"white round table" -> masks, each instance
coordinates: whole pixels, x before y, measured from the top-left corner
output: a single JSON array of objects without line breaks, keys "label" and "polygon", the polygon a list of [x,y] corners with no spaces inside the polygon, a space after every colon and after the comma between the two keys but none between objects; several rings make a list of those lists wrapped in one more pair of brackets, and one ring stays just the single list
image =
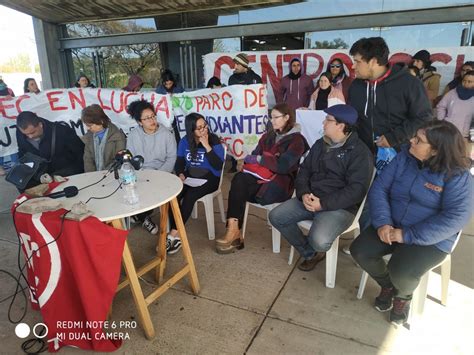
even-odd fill
[{"label": "white round table", "polygon": [[[117,292],[129,285],[137,308],[140,322],[148,339],[152,339],[155,335],[154,327],[149,313],[148,306],[181,279],[188,276],[192,290],[196,295],[200,289],[195,267],[180,210],[177,198],[183,187],[181,180],[176,176],[170,173],[153,170],[139,170],[137,174],[137,188],[139,196],[139,204],[132,206],[125,204],[123,197],[123,191],[119,186],[119,181],[114,179],[114,173],[108,174],[106,178],[99,182],[107,172],[103,171],[86,173],[68,177],[68,181],[58,186],[53,192],[60,191],[68,186],[76,186],[80,190],[77,196],[69,198],[63,197],[58,199],[66,209],[71,209],[72,205],[81,201],[87,204],[88,209],[92,211],[95,217],[119,229],[126,229],[123,218],[160,207],[160,232],[158,240],[157,256],[138,269],[135,266],[131,252],[126,240],[123,255],[123,264],[128,277],[118,285]],[[164,282],[163,277],[166,264],[166,239],[168,219],[168,212],[170,205],[174,217],[177,229],[181,239],[185,262],[185,266]],[[154,289],[152,293],[145,297],[139,282],[139,277],[153,270],[160,286]],[[92,187],[85,186],[95,183]]]},{"label": "white round table", "polygon": [[123,197],[124,192],[122,188],[113,193],[119,186],[119,181],[114,179],[114,173],[109,174],[105,179],[94,185],[81,190],[81,189],[102,179],[106,172],[102,171],[91,172],[68,177],[68,181],[58,186],[53,192],[60,191],[68,186],[76,186],[80,191],[77,196],[70,198],[65,197],[58,199],[66,209],[71,209],[72,205],[81,201],[85,202],[92,197],[104,197],[114,193],[111,196],[103,199],[91,199],[87,204],[88,209],[92,211],[99,220],[106,222],[138,214],[155,208],[169,202],[181,192],[183,185],[180,179],[175,175],[165,172],[154,170],[141,170],[137,172],[137,189],[139,197],[139,204],[132,206],[125,204]]}]

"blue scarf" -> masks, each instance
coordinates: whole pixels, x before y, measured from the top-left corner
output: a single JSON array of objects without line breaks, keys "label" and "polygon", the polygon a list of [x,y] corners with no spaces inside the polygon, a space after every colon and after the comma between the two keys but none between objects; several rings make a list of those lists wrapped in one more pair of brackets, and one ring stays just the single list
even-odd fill
[{"label": "blue scarf", "polygon": [[456,87],[456,91],[458,95],[461,100],[468,100],[472,97],[474,96],[474,89],[469,89],[465,88],[461,85],[459,85]]}]

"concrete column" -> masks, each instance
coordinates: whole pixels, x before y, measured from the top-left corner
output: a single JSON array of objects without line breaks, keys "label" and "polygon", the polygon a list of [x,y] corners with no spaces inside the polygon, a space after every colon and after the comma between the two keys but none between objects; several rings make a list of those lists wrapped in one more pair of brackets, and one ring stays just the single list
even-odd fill
[{"label": "concrete column", "polygon": [[42,83],[43,89],[62,88],[68,88],[70,85],[67,75],[66,57],[64,51],[60,50],[59,36],[60,30],[59,26],[54,24],[43,21],[33,17],[33,21],[35,36],[42,79]]}]

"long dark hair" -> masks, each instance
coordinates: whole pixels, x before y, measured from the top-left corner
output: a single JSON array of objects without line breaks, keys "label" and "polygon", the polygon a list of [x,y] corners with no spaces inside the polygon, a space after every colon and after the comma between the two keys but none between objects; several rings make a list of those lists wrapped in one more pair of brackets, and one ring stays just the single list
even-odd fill
[{"label": "long dark hair", "polygon": [[[196,124],[199,119],[203,119],[207,123],[204,116],[197,113],[189,113],[185,118],[185,123],[186,137],[188,141],[190,151],[192,159],[196,158],[197,150],[201,144],[196,142],[195,138],[194,133],[196,129]],[[208,130],[209,142],[210,145],[213,146],[220,143],[220,140],[218,136]]]},{"label": "long dark hair", "polygon": [[282,134],[286,133],[291,130],[294,126],[296,122],[294,111],[285,103],[278,103],[269,111],[271,115],[271,111],[275,110],[279,112],[284,115],[289,115],[289,118],[285,127],[281,132],[276,132],[273,128],[271,122],[268,122],[266,139],[265,140],[266,144],[272,144],[275,142],[277,133]]},{"label": "long dark hair", "polygon": [[[28,93],[30,92],[28,88],[29,82],[31,81],[35,81],[35,79],[33,78],[27,78],[26,80],[25,78],[24,84],[24,88],[23,86],[24,92],[24,93]],[[38,91],[39,93],[39,90]]]},{"label": "long dark hair", "polygon": [[434,151],[435,149],[437,154],[428,160],[429,167],[432,172],[441,173],[446,173],[448,178],[454,175],[459,174],[468,169],[470,165],[470,160],[466,156],[466,146],[462,134],[454,124],[448,121],[443,120],[439,121],[438,120],[425,123],[418,129],[424,131],[428,142]]}]

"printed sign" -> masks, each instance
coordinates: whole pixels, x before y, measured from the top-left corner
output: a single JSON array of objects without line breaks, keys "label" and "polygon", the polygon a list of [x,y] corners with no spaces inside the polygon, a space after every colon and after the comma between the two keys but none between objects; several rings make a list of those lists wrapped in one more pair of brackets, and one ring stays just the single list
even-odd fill
[{"label": "printed sign", "polygon": [[228,154],[239,159],[250,153],[256,146],[260,137],[264,133],[268,120],[267,92],[265,86],[261,84],[244,86],[239,85],[217,89],[206,89],[172,95],[172,104],[177,126],[181,136],[185,136],[185,128],[184,121],[187,114],[195,112],[204,116],[208,124],[209,130],[217,134],[228,146]]},{"label": "printed sign", "polygon": [[[282,99],[279,92],[281,78],[289,73],[289,62],[296,57],[302,61],[302,71],[311,77],[315,83],[321,74],[326,71],[329,63],[335,58],[341,58],[344,64],[345,71],[353,77],[352,60],[348,49],[313,49],[309,50],[274,51],[260,52],[247,52],[252,70],[261,76],[263,83],[267,84],[269,108]],[[458,73],[463,63],[474,58],[474,47],[445,47],[443,48],[426,48],[431,54],[431,59],[441,77],[440,93],[448,83],[454,78],[454,73]],[[239,52],[233,53],[211,53],[203,56],[205,83],[213,76],[219,77],[222,83],[227,84],[234,67],[233,59]],[[416,53],[419,49],[391,50],[390,63],[402,62],[411,63],[411,55]]]}]

